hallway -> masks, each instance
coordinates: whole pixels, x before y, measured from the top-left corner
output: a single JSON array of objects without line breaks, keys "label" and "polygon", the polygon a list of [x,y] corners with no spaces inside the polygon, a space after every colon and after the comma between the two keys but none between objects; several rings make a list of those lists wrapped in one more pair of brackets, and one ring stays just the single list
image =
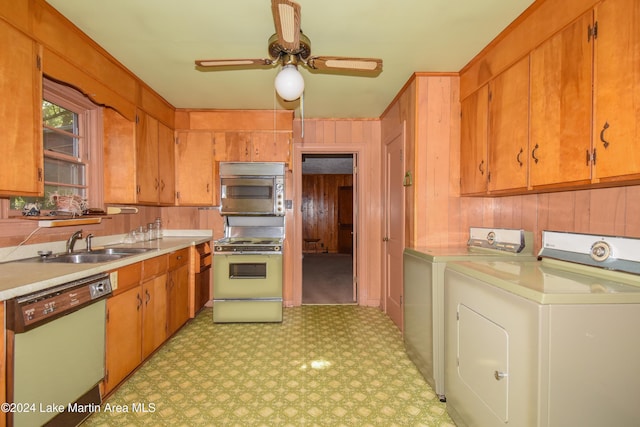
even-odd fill
[{"label": "hallway", "polygon": [[346,254],[319,254],[305,253],[303,260],[302,304],[354,304],[353,291],[353,256]]},{"label": "hallway", "polygon": [[[101,412],[93,414],[82,426],[129,426],[133,425],[206,426],[436,426],[454,427],[445,408],[406,355],[400,334],[389,318],[378,309],[351,305],[323,305],[285,308],[283,323],[227,324],[212,324],[212,310],[205,309],[164,346],[103,404]],[[153,412],[133,411],[142,404],[155,408]]]}]

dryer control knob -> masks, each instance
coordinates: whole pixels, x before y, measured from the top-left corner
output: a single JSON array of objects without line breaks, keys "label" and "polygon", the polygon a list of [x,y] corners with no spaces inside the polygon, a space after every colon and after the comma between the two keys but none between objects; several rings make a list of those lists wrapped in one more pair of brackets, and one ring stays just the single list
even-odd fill
[{"label": "dryer control knob", "polygon": [[591,248],[591,253],[590,255],[593,260],[600,262],[604,261],[610,257],[611,251],[610,246],[605,241],[600,241],[593,244]]}]

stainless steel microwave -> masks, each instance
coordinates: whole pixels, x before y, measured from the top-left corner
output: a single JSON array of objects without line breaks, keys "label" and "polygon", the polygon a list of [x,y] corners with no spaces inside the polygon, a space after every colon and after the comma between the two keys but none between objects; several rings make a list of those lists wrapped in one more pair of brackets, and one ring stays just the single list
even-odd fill
[{"label": "stainless steel microwave", "polygon": [[220,179],[220,192],[221,198],[220,211],[222,215],[262,215],[285,216],[285,178],[284,174],[285,168],[284,163],[278,162],[221,162],[219,167]]}]

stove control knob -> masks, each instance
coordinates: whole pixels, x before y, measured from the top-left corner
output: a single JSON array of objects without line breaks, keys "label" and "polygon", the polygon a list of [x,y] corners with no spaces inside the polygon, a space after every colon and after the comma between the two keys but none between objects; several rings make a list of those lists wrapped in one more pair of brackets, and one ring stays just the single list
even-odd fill
[{"label": "stove control knob", "polygon": [[280,246],[275,246],[274,245],[273,250],[277,252],[278,251],[280,251]]},{"label": "stove control knob", "polygon": [[222,247],[220,246],[216,246],[214,250],[217,252],[218,252],[222,251]]},{"label": "stove control knob", "polygon": [[593,260],[600,262],[604,261],[610,257],[611,251],[610,247],[605,241],[600,241],[593,244],[591,248],[591,253],[590,255]]}]

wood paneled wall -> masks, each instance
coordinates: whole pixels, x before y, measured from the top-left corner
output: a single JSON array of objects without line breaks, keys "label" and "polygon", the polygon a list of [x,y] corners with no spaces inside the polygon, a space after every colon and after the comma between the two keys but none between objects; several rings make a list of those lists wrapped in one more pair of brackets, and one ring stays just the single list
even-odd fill
[{"label": "wood paneled wall", "polygon": [[[294,148],[291,197],[294,201],[294,212],[299,213],[301,208],[302,194],[302,178],[301,169],[303,153],[354,153],[357,160],[357,174],[354,179],[354,188],[358,222],[354,227],[354,235],[357,242],[356,259],[356,274],[358,278],[358,304],[368,306],[381,306],[381,279],[382,273],[380,264],[382,245],[382,222],[381,175],[379,166],[381,161],[380,143],[381,145],[380,121],[376,119],[304,119],[304,137],[302,137],[302,121],[297,119],[294,122]],[[286,305],[300,305],[302,298],[302,269],[303,227],[302,216],[287,212],[287,238],[285,242],[285,250],[292,255],[285,257],[285,280],[284,297]]]},{"label": "wood paneled wall", "polygon": [[316,238],[321,240],[317,243],[318,250],[326,251],[333,253],[338,252],[338,189],[342,186],[353,186],[353,179],[351,174],[326,174],[320,175],[311,174],[302,176],[302,198],[301,202],[303,229],[303,238]]},{"label": "wood paneled wall", "polygon": [[612,188],[568,191],[554,193],[536,194],[474,200],[467,198],[461,198],[461,209],[468,221],[472,216],[478,225],[526,229],[534,232],[536,252],[541,248],[541,231],[548,230],[633,237],[640,238],[640,218],[637,213],[640,209],[640,186],[629,186]]},{"label": "wood paneled wall", "polygon": [[22,242],[30,233],[34,234],[23,244],[32,244],[66,240],[73,232],[82,229],[85,236],[90,233],[97,237],[121,234],[125,234],[141,225],[145,225],[154,221],[156,217],[161,216],[163,223],[163,227],[167,229],[193,229],[214,230],[214,238],[220,238],[223,234],[222,219],[217,210],[209,209],[201,209],[194,207],[158,207],[138,206],[139,212],[135,214],[121,214],[104,218],[100,224],[71,227],[44,228],[37,230],[37,221],[21,219],[6,219],[0,220],[0,247],[16,246]]},{"label": "wood paneled wall", "polygon": [[463,232],[464,222],[461,217],[459,200],[460,188],[460,121],[459,80],[456,74],[430,73],[415,73],[382,116],[381,123],[383,136],[396,126],[405,122],[406,134],[405,159],[406,172],[410,172],[413,178],[413,185],[398,190],[405,191],[405,247],[433,246],[433,247],[457,244],[464,240]]}]

